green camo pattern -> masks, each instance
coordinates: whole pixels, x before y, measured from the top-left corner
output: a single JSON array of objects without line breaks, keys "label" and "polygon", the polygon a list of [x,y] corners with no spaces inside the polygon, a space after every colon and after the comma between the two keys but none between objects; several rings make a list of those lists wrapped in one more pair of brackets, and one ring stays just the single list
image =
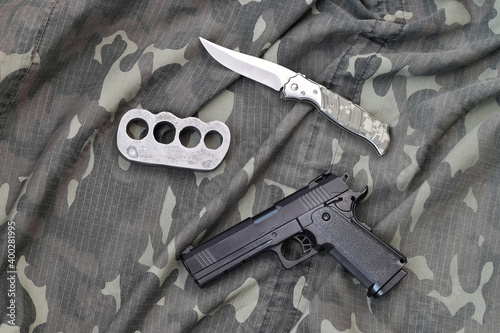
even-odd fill
[{"label": "green camo pattern", "polygon": [[[500,0],[345,0],[117,1],[3,0],[0,9],[0,332],[15,332],[344,332],[500,332],[500,189]],[[202,242],[301,188],[327,168],[337,175],[350,174],[349,187],[358,192],[368,185],[369,193],[356,213],[374,232],[408,257],[408,276],[389,293],[378,299],[366,298],[366,289],[326,252],[286,271],[274,253],[259,256],[202,290],[196,286],[177,257],[189,244]],[[195,116],[204,121],[222,120],[231,130],[231,146],[220,167],[208,173],[129,163],[121,157],[116,146],[116,133],[121,117],[132,108],[171,112],[181,118]],[[231,72],[213,60],[200,43],[199,36],[226,47],[271,60],[300,73],[357,104],[378,119],[390,125],[391,143],[386,154],[380,158],[369,144],[335,126],[309,104],[281,99],[278,92]]]}]

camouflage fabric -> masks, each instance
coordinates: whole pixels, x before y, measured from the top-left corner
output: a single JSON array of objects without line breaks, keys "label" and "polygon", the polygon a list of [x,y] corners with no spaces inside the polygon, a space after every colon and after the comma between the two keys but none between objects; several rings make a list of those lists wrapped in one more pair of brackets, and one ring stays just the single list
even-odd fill
[{"label": "camouflage fabric", "polygon": [[[500,167],[500,1],[415,0],[317,1],[304,0],[160,1],[3,0],[0,4],[0,332],[498,332],[500,328],[500,245]],[[189,244],[208,239],[307,184],[327,168],[337,175],[350,174],[349,187],[358,191],[368,184],[370,193],[357,211],[357,217],[408,257],[408,276],[389,293],[377,299],[366,298],[366,290],[326,252],[285,271],[274,253],[263,254],[201,290],[191,279],[177,257]],[[128,163],[116,148],[116,132],[120,118],[131,108],[143,108],[155,113],[168,110],[180,118],[196,116],[205,121],[220,120],[230,128],[232,139],[227,156],[217,170],[207,173]],[[379,158],[371,146],[333,125],[310,104],[282,100],[276,91],[230,72],[210,57],[199,41],[199,36],[231,49],[270,59],[304,75],[358,104],[370,114],[391,125],[391,144],[385,156]]]}]

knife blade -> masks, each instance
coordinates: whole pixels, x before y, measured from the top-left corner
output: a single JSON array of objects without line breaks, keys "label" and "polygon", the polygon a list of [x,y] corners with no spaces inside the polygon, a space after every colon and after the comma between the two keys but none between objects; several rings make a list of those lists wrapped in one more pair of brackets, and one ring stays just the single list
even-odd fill
[{"label": "knife blade", "polygon": [[200,41],[212,57],[225,67],[235,72],[265,85],[273,89],[281,92],[284,99],[289,99],[311,103],[332,122],[348,132],[355,135],[368,142],[376,151],[379,156],[385,155],[390,142],[389,125],[375,118],[358,105],[317,83],[307,78],[303,75],[278,64],[256,57],[228,49],[200,37]]}]

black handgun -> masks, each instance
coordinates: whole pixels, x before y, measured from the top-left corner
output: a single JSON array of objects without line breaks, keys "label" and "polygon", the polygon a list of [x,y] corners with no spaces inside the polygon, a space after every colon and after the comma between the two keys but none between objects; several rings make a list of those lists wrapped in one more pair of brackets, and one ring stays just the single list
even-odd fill
[{"label": "black handgun", "polygon": [[[407,273],[402,269],[407,261],[405,256],[371,232],[370,228],[356,218],[354,210],[357,203],[365,197],[368,191],[367,187],[361,192],[353,192],[346,184],[348,176],[340,178],[326,171],[314,180],[309,185],[277,202],[270,208],[252,218],[248,218],[211,239],[194,248],[190,245],[181,255],[182,261],[188,271],[201,288],[225,273],[265,251],[270,250],[276,252],[283,266],[288,269],[309,258],[324,248],[368,289],[367,296],[379,297],[396,285]],[[293,246],[287,245],[292,240],[301,247],[298,257],[293,251]]]}]

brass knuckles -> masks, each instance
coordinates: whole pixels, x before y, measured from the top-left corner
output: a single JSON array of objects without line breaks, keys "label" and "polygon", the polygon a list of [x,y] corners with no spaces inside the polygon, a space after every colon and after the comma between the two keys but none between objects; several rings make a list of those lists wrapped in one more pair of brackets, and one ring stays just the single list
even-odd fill
[{"label": "brass knuckles", "polygon": [[230,142],[230,132],[227,126],[219,121],[213,121],[206,123],[197,118],[192,117],[181,119],[168,112],[154,114],[146,110],[138,109],[133,109],[124,114],[119,124],[117,136],[117,146],[123,157],[132,162],[156,165],[161,165],[199,171],[209,171],[215,169],[222,161],[228,150]]}]

